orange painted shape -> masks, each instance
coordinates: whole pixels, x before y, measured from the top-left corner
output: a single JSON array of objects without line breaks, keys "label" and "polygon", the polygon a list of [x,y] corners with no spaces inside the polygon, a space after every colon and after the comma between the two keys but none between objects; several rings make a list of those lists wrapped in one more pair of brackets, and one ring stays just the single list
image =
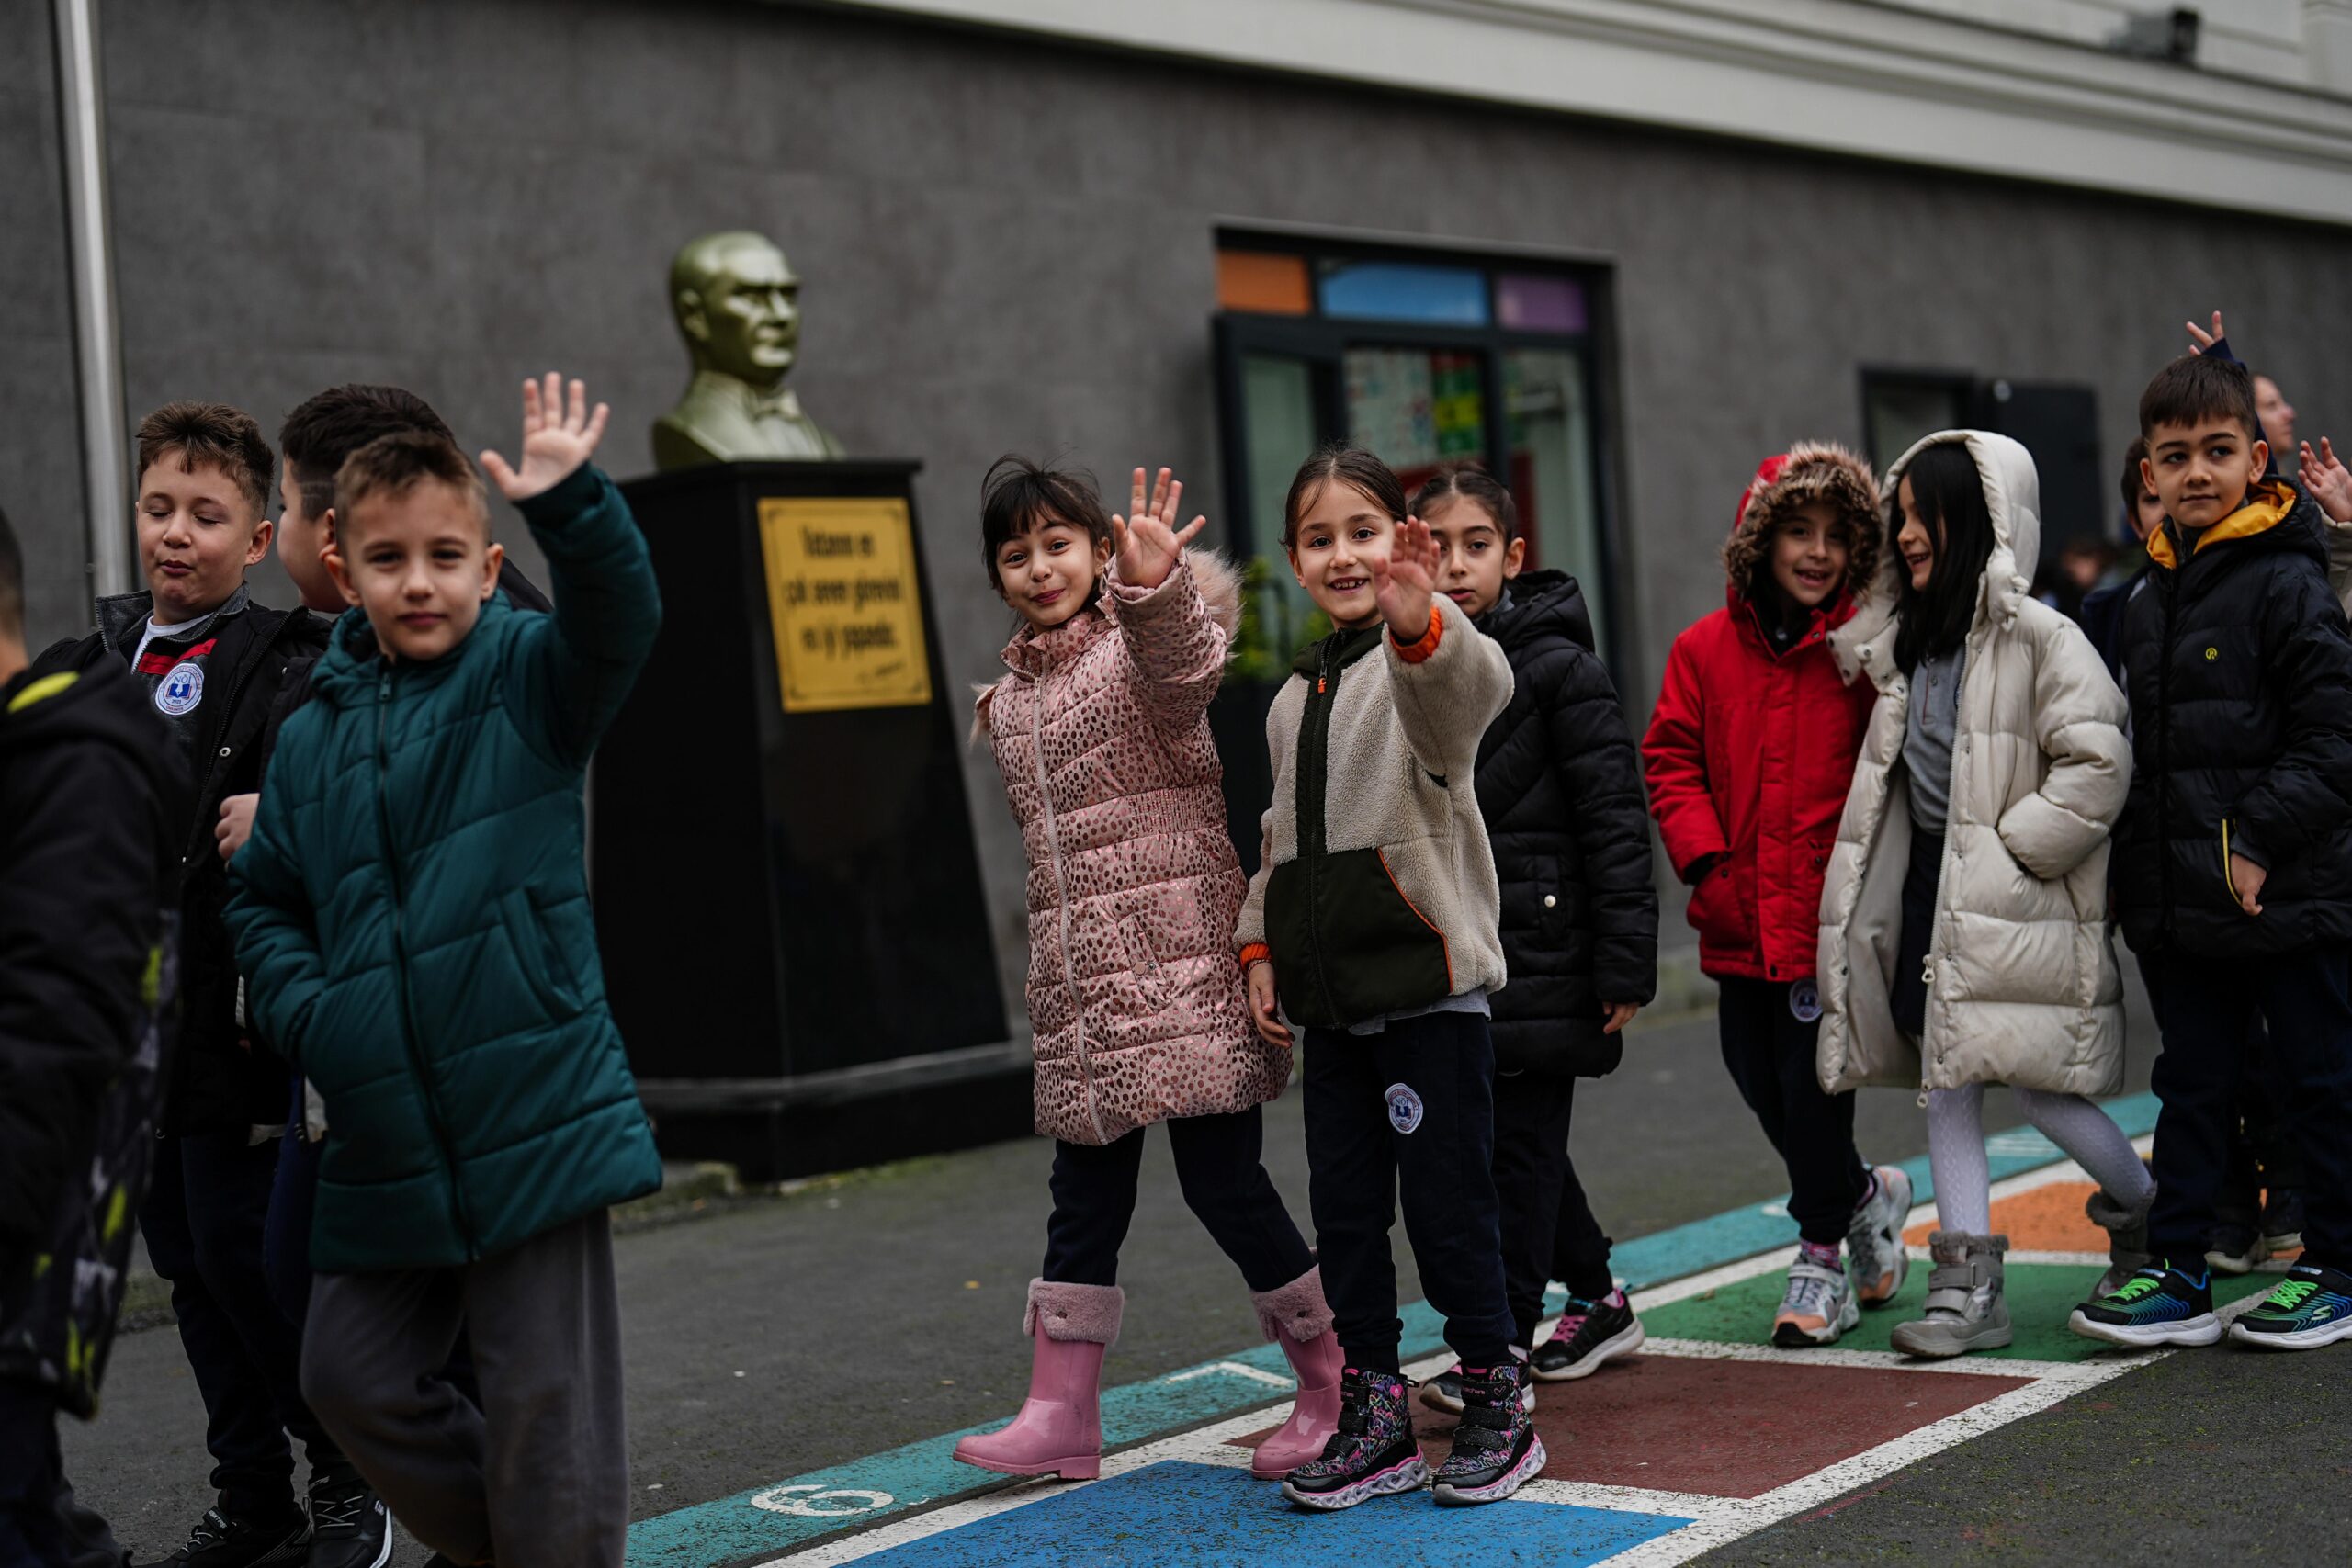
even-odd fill
[{"label": "orange painted shape", "polygon": [[1312,299],[1306,258],[1300,255],[1227,250],[1219,250],[1216,261],[1217,299],[1220,308],[1231,310],[1285,315],[1305,315],[1312,313]]},{"label": "orange painted shape", "polygon": [[[1993,1201],[1991,1209],[1993,1231],[2008,1235],[2011,1248],[2022,1251],[2102,1253],[2109,1251],[2109,1234],[2087,1218],[2084,1204],[2097,1184],[2087,1181],[2058,1181]],[[1931,1220],[1911,1226],[1905,1234],[1905,1243],[1925,1247],[1936,1224]]]}]

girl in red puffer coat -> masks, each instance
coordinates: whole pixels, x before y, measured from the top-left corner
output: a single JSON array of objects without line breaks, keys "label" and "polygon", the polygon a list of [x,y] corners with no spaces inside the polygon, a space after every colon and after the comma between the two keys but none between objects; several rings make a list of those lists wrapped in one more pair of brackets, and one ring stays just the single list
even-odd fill
[{"label": "girl in red puffer coat", "polygon": [[1030,967],[1026,993],[1035,1042],[1036,1129],[1056,1140],[1045,1268],[1030,1288],[1024,1328],[1034,1340],[1031,1393],[1011,1426],[958,1442],[956,1458],[1003,1474],[1099,1475],[1101,1368],[1124,1313],[1116,1265],[1133,1211],[1145,1131],[1164,1121],[1185,1200],[1248,1281],[1263,1331],[1283,1346],[1300,1382],[1291,1418],[1256,1448],[1252,1471],[1272,1480],[1317,1457],[1338,1427],[1340,1357],[1315,1258],[1261,1165],[1261,1108],[1288,1084],[1290,1053],[1261,1039],[1250,1012],[1231,942],[1246,886],[1228,831],[1219,761],[1207,720],[1238,616],[1238,579],[1220,559],[1184,549],[1206,519],[1176,527],[1182,489],[1163,468],[1147,503],[1144,469],[1136,469],[1130,515],[1109,517],[1088,481],[1007,457],[988,476],[982,542],[991,584],[1023,623],[1002,654],[1009,671],[979,697],[978,726],[989,735],[1027,852]]},{"label": "girl in red puffer coat", "polygon": [[1855,1148],[1853,1093],[1825,1093],[1815,1070],[1820,1001],[1815,974],[1824,878],[1875,694],[1869,682],[1842,680],[1826,637],[1857,615],[1853,583],[1870,584],[1883,541],[1876,482],[1866,461],[1837,445],[1804,443],[1763,462],[1745,493],[1724,553],[1728,602],[1677,637],[1643,749],[1652,811],[1677,874],[1693,890],[1687,917],[1700,935],[1701,969],[1720,984],[1719,1021],[1724,1063],[1787,1168],[1800,1246],[1771,1336],[1783,1348],[1830,1344],[1859,1320],[1859,1306],[1891,1303],[1906,1271],[1902,1229],[1912,1200],[1908,1177],[1898,1168],[1866,1167]]}]

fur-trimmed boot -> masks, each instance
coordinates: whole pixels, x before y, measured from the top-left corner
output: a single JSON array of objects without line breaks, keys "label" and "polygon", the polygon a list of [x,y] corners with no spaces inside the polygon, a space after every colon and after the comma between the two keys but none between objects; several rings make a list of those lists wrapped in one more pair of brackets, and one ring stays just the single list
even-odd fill
[{"label": "fur-trimmed boot", "polygon": [[2120,1290],[2129,1278],[2155,1262],[2148,1248],[2148,1221],[2154,1200],[2154,1190],[2137,1205],[2127,1205],[2099,1188],[2093,1190],[2085,1203],[2087,1218],[2109,1233],[2109,1265],[2092,1292],[2092,1300],[2101,1299]]},{"label": "fur-trimmed boot", "polygon": [[1319,1457],[1337,1428],[1340,1404],[1341,1353],[1332,1328],[1333,1314],[1325,1298],[1318,1265],[1295,1280],[1271,1292],[1251,1294],[1265,1338],[1281,1344],[1299,1386],[1287,1421],[1256,1446],[1251,1472],[1260,1479],[1279,1480],[1302,1464]]},{"label": "fur-trimmed boot", "polygon": [[1901,1324],[1891,1334],[1891,1345],[1899,1353],[1928,1359],[1948,1359],[1973,1350],[2010,1346],[2013,1333],[2004,1297],[2004,1256],[2009,1246],[2007,1235],[1983,1235],[1939,1230],[1930,1235],[1931,1267],[1924,1318]]},{"label": "fur-trimmed boot", "polygon": [[1125,1302],[1122,1289],[1034,1280],[1030,1286],[1023,1329],[1034,1339],[1032,1385],[1019,1415],[1004,1429],[960,1439],[954,1451],[956,1459],[1000,1473],[1027,1475],[1056,1473],[1067,1481],[1099,1477],[1102,1448],[1099,1400],[1102,1358],[1118,1335]]}]

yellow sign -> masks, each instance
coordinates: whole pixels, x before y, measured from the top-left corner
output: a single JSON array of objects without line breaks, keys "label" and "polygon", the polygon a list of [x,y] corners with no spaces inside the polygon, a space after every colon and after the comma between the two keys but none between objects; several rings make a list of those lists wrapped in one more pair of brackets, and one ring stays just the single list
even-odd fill
[{"label": "yellow sign", "polygon": [[759,517],[783,706],[789,713],[928,705],[932,695],[910,514],[903,498],[766,498],[759,502]]}]

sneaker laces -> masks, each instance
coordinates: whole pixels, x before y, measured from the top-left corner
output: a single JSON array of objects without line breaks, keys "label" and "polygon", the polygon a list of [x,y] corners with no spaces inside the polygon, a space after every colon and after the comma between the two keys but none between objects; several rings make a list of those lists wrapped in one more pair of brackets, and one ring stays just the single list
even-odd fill
[{"label": "sneaker laces", "polygon": [[2261,1305],[2263,1310],[2292,1311],[2298,1309],[2320,1287],[2317,1280],[2290,1278],[2282,1281]]},{"label": "sneaker laces", "polygon": [[206,1512],[194,1527],[183,1551],[184,1555],[190,1555],[225,1542],[232,1533],[231,1522],[218,1507]]},{"label": "sneaker laces", "polygon": [[2154,1271],[2144,1270],[2135,1274],[2122,1284],[2109,1299],[2119,1303],[2127,1305],[2135,1303],[2148,1295],[2162,1291],[2162,1276]]},{"label": "sneaker laces", "polygon": [[1791,1269],[1783,1308],[1805,1314],[1818,1315],[1826,1321],[1834,1316],[1831,1303],[1842,1275],[1829,1273],[1810,1263],[1800,1263]]},{"label": "sneaker laces", "polygon": [[1571,1297],[1551,1337],[1551,1342],[1565,1345],[1570,1343],[1581,1330],[1596,1303]]},{"label": "sneaker laces", "polygon": [[362,1484],[332,1493],[314,1495],[311,1502],[311,1517],[314,1531],[357,1528],[361,1522],[372,1495],[368,1488]]}]

